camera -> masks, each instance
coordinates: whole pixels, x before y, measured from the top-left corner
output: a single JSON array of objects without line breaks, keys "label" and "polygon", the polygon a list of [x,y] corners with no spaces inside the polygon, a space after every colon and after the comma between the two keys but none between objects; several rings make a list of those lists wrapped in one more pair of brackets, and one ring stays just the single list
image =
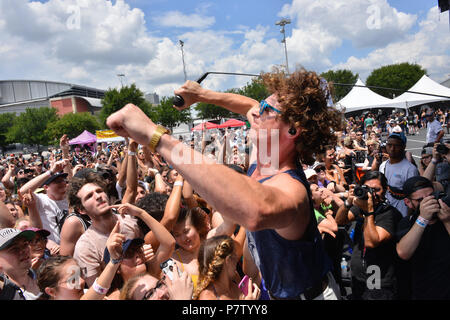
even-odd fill
[{"label": "camera", "polygon": [[374,191],[372,188],[371,188],[365,185],[359,186],[358,184],[354,189],[354,195],[359,199],[364,200],[368,200],[368,195],[369,191],[372,195]]},{"label": "camera", "polygon": [[441,154],[444,155],[445,155],[449,152],[449,148],[444,144],[438,144],[436,148],[436,151]]},{"label": "camera", "polygon": [[450,206],[450,195],[449,195],[444,192],[440,191],[436,191],[431,194],[435,197],[436,201],[437,200],[441,199],[447,206]]}]

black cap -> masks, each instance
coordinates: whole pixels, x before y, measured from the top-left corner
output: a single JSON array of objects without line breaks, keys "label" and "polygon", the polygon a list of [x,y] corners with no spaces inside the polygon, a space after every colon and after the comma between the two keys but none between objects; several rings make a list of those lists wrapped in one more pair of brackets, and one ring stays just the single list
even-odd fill
[{"label": "black cap", "polygon": [[42,185],[42,186],[47,185],[48,185],[54,181],[56,179],[60,177],[66,178],[68,175],[68,173],[59,172],[55,174],[50,176]]},{"label": "black cap", "polygon": [[409,196],[413,193],[419,190],[426,188],[433,188],[433,185],[431,181],[424,177],[420,176],[414,176],[405,181],[403,187],[403,192],[407,198]]},{"label": "black cap", "polygon": [[[124,244],[122,245],[123,251],[123,257],[132,243],[136,243],[139,245],[141,245],[145,243],[146,242],[142,239],[140,238],[136,238],[134,239],[129,239],[122,243]],[[103,259],[103,261],[107,264],[109,263],[110,259],[110,254],[108,249],[106,247],[105,249]]]}]

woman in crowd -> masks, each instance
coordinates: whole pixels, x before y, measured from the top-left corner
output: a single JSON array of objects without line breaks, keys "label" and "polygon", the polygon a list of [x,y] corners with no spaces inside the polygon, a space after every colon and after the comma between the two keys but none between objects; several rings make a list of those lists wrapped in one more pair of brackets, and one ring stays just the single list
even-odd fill
[{"label": "woman in crowd", "polygon": [[199,270],[200,274],[197,287],[194,292],[194,299],[205,300],[255,300],[259,299],[260,293],[258,286],[249,279],[247,287],[247,294],[244,294],[239,287],[240,279],[239,275],[235,269],[240,258],[240,254],[237,254],[236,245],[233,239],[228,236],[223,235],[213,237],[207,240],[201,245],[198,256],[199,264]]},{"label": "woman in crowd", "polygon": [[203,210],[199,208],[194,208],[187,210],[183,208],[180,211],[178,219],[172,231],[172,235],[173,235],[179,248],[174,253],[172,257],[178,265],[179,269],[188,273],[192,280],[195,289],[197,285],[199,273],[198,253],[201,244],[206,238],[209,228],[209,218]]}]

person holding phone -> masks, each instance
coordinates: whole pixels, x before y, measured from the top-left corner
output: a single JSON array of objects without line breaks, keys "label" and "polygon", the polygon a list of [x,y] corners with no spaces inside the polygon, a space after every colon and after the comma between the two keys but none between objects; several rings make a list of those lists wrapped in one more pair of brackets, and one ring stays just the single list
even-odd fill
[{"label": "person holding phone", "polygon": [[236,253],[236,245],[231,237],[223,235],[221,236],[216,236],[206,240],[200,247],[198,260],[200,273],[198,283],[194,293],[194,299],[203,300],[258,300],[261,292],[259,288],[247,275],[241,280],[236,270],[236,266],[240,258]]}]

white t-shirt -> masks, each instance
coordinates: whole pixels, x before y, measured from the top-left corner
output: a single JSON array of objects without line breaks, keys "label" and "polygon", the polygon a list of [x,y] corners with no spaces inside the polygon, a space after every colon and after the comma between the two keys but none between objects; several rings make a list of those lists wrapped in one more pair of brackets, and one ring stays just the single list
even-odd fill
[{"label": "white t-shirt", "polygon": [[68,214],[69,205],[67,199],[56,201],[51,199],[45,194],[37,194],[35,193],[38,211],[43,224],[43,228],[51,233],[48,238],[60,245],[60,231],[58,227],[58,223],[64,216]]},{"label": "white t-shirt", "polygon": [[[379,170],[381,172],[385,175],[388,182],[388,185],[396,188],[403,189],[403,185],[406,180],[414,176],[418,176],[419,174],[418,170],[411,162],[404,158],[401,162],[394,164],[390,164],[389,159],[381,164]],[[388,191],[385,196],[389,203],[400,211],[403,217],[407,216],[408,208],[402,199],[395,199]]]},{"label": "white t-shirt", "polygon": [[433,144],[436,140],[438,136],[439,132],[443,130],[441,125],[440,122],[435,119],[435,120],[430,123],[428,123],[427,133],[426,140],[427,143],[433,142]]}]

